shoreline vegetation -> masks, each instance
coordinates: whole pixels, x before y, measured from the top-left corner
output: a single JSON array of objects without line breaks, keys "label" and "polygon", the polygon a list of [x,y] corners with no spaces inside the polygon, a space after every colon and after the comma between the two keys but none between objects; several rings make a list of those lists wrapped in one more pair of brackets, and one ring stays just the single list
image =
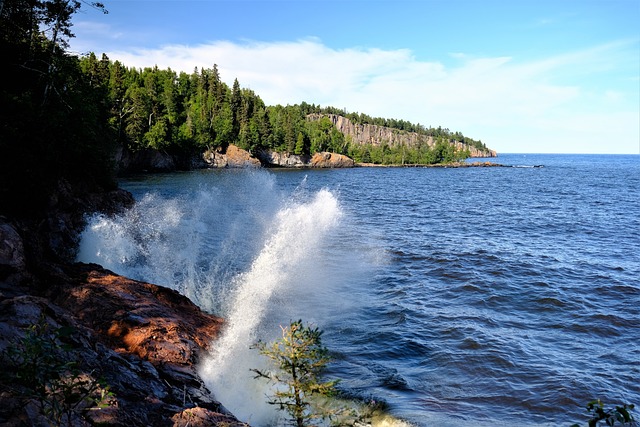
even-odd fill
[{"label": "shoreline vegetation", "polygon": [[[0,46],[5,54],[5,76],[0,85],[0,197],[5,202],[0,208],[0,214],[19,217],[41,214],[46,210],[49,196],[62,181],[89,191],[116,189],[118,173],[136,170],[154,170],[146,163],[125,165],[119,155],[125,152],[137,157],[149,152],[171,162],[159,165],[162,170],[188,170],[194,168],[193,162],[202,163],[205,152],[223,154],[233,146],[251,153],[269,152],[273,157],[290,158],[298,155],[302,164],[320,153],[346,157],[357,163],[392,164],[432,164],[456,162],[471,157],[495,157],[496,153],[481,141],[441,126],[427,126],[400,119],[382,118],[302,101],[294,105],[266,105],[257,93],[241,86],[236,78],[230,86],[222,80],[217,66],[196,69],[190,73],[149,66],[141,70],[93,53],[80,56],[67,52],[73,17],[83,7],[105,8],[102,4],[46,0],[33,4],[14,1],[6,2],[0,10]],[[278,166],[299,166],[294,164],[274,163]],[[260,159],[263,166],[271,163]]]},{"label": "shoreline vegetation", "polygon": [[503,164],[485,161],[486,162],[478,161],[473,162],[457,162],[433,164],[392,164],[388,165],[369,163],[355,163],[353,167],[389,168],[463,168],[486,167],[510,167]]}]

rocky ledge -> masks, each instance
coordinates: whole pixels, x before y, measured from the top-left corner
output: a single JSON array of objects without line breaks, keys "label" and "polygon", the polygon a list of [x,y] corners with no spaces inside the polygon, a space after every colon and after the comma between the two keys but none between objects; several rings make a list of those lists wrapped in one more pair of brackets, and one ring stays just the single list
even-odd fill
[{"label": "rocky ledge", "polygon": [[354,166],[354,161],[349,157],[334,153],[325,152],[317,153],[312,156],[266,150],[259,150],[255,152],[249,152],[232,144],[227,147],[204,151],[200,156],[195,156],[189,159],[152,149],[147,149],[132,153],[121,149],[115,159],[119,173],[127,173],[149,171],[155,172],[162,171],[188,170],[206,168],[257,168],[261,167],[272,168],[346,168]]},{"label": "rocky ledge", "polygon": [[[12,358],[3,361],[5,367],[26,358],[33,349],[33,336],[28,333],[36,324],[47,346],[44,350],[56,352],[55,358],[74,362],[74,370],[59,372],[74,381],[80,378],[87,384],[100,384],[96,391],[107,390],[111,393],[100,408],[91,403],[97,403],[93,395],[73,409],[71,420],[63,425],[162,426],[245,426],[218,404],[195,370],[200,356],[217,336],[222,325],[221,319],[203,312],[185,297],[170,289],[121,277],[96,265],[74,264],[62,268],[48,292],[44,296],[22,295],[0,299],[0,349],[5,359],[12,353]],[[54,383],[49,379],[43,382],[48,389],[38,394],[39,387],[32,387],[6,372],[0,380],[0,426],[47,425],[51,420],[51,411],[47,411],[57,397],[50,389]],[[41,354],[42,359],[51,364],[51,355]],[[20,372],[24,367],[12,366],[12,372]],[[62,330],[68,331],[65,335],[58,334]]]},{"label": "rocky ledge", "polygon": [[73,247],[82,224],[81,218],[88,212],[116,212],[131,202],[130,196],[119,192],[83,195],[67,185],[61,185],[53,196],[45,218],[11,219],[0,217],[0,364],[0,426],[39,426],[54,425],[77,426],[99,425],[122,426],[246,426],[225,410],[199,377],[196,368],[201,355],[208,350],[223,325],[222,319],[203,312],[187,298],[170,289],[121,277],[99,266],[70,262],[67,251]]}]

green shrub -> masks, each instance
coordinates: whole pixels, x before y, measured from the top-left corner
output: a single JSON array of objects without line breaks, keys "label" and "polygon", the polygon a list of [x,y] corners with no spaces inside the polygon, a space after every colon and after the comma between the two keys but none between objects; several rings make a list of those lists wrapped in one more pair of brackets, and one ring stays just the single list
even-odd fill
[{"label": "green shrub", "polygon": [[[611,408],[606,408],[604,403],[599,398],[588,403],[586,407],[587,411],[591,416],[588,422],[588,427],[597,427],[602,420],[608,426],[615,426],[617,421],[621,425],[635,425],[634,419],[630,411],[634,409],[634,404],[625,404]],[[580,427],[580,424],[574,424],[570,427]]]}]

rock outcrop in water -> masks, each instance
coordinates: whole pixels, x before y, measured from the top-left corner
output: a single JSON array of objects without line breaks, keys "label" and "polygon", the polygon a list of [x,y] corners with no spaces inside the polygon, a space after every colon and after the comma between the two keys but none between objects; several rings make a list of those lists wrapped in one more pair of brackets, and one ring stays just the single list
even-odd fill
[{"label": "rock outcrop in water", "polygon": [[312,156],[304,155],[299,155],[283,152],[278,152],[270,150],[258,150],[254,155],[234,145],[229,145],[225,151],[218,150],[205,152],[203,156],[208,167],[217,168],[251,168],[263,166],[271,168],[275,167],[290,168],[348,168],[354,166],[354,161],[348,157],[340,154],[324,152],[316,153]]},{"label": "rock outcrop in water", "polygon": [[[63,246],[76,241],[80,218],[92,211],[114,212],[130,203],[124,192],[82,195],[63,185],[52,197],[52,209],[47,218],[11,220],[0,217],[0,353],[4,367],[0,373],[0,426],[50,425],[52,420],[54,392],[39,387],[44,384],[62,385],[64,381],[84,381],[112,394],[103,401],[107,406],[99,410],[93,401],[81,399],[69,412],[71,420],[62,424],[77,426],[95,424],[119,426],[245,426],[218,403],[198,375],[195,368],[201,353],[207,350],[220,331],[222,319],[203,312],[187,298],[170,289],[121,277],[98,266],[69,262],[67,253],[56,252]],[[34,372],[36,381],[29,382],[16,373],[29,369],[28,360],[41,361]],[[33,351],[33,334],[26,332],[38,325],[42,347],[38,353]],[[65,369],[55,372],[51,383],[44,380],[52,363]],[[71,406],[59,399],[62,409]]]},{"label": "rock outcrop in water", "polygon": [[354,160],[348,157],[337,153],[322,152],[316,153],[312,156],[276,152],[269,150],[258,151],[257,156],[265,167],[306,168],[349,168],[354,166]]},{"label": "rock outcrop in water", "polygon": [[318,168],[349,168],[355,165],[354,160],[346,156],[340,154],[325,152],[321,152],[313,155],[310,162],[311,167]]},{"label": "rock outcrop in water", "polygon": [[217,168],[255,168],[261,166],[261,162],[248,152],[234,145],[230,145],[224,150],[209,150],[202,154],[204,161],[208,167]]}]

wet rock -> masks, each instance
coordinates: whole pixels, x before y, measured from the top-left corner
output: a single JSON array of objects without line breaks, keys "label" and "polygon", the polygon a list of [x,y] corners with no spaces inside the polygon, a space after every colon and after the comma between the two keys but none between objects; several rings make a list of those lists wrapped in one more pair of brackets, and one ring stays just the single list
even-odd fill
[{"label": "wet rock", "polygon": [[[113,394],[106,407],[99,409],[88,402],[73,412],[73,425],[97,424],[119,426],[169,426],[202,425],[244,426],[225,410],[206,387],[196,371],[198,360],[217,336],[222,325],[221,319],[203,312],[189,300],[173,290],[124,278],[95,265],[76,264],[61,266],[60,282],[48,289],[48,294],[43,296],[24,295],[0,300],[0,350],[6,367],[7,348],[17,348],[31,326],[40,324],[48,337],[61,344],[54,346],[54,360],[76,363],[79,374],[93,383],[101,379]],[[16,381],[8,371],[0,379],[0,425],[45,425],[51,420],[44,415],[39,399],[23,386],[16,386]],[[61,329],[73,331],[63,336],[55,333]]]}]

